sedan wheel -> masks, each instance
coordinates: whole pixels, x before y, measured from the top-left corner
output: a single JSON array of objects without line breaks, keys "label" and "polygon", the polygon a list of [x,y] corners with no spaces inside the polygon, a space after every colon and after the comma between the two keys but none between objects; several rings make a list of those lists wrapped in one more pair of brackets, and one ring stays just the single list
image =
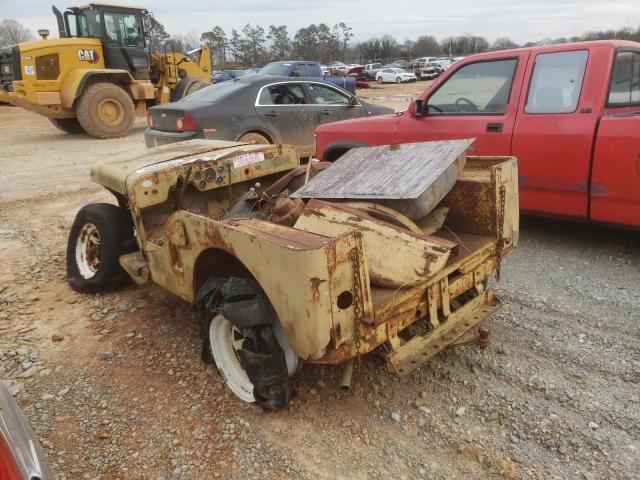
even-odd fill
[{"label": "sedan wheel", "polygon": [[396,80],[397,85],[398,84],[402,83],[402,80],[399,76]]},{"label": "sedan wheel", "polygon": [[377,82],[381,84],[383,83],[383,80],[381,76],[377,78]]},{"label": "sedan wheel", "polygon": [[270,140],[263,135],[253,132],[248,133],[244,134],[238,138],[238,141],[241,142],[257,144],[270,144]]}]

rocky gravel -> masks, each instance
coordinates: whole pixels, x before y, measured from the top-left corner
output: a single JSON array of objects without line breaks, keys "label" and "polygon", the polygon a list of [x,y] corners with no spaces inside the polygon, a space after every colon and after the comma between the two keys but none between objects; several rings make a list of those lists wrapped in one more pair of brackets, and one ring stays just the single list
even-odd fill
[{"label": "rocky gravel", "polygon": [[[634,479],[640,469],[640,233],[523,218],[520,247],[504,259],[501,283],[492,282],[505,306],[491,318],[492,344],[483,351],[472,345],[447,351],[405,379],[388,375],[380,358],[373,354],[358,360],[351,391],[339,391],[340,368],[304,365],[294,382],[296,395],[288,411],[266,413],[233,397],[214,368],[201,363],[197,325],[186,304],[157,287],[136,287],[132,284],[119,291],[100,295],[80,295],[67,288],[64,275],[66,234],[77,209],[90,201],[112,201],[106,193],[80,182],[48,186],[46,178],[38,177],[38,191],[30,196],[27,188],[0,194],[0,379],[13,393],[41,440],[57,479],[185,479],[195,478],[386,479],[531,478]],[[48,139],[30,146],[32,156],[43,159],[60,138],[34,115],[20,111],[9,126],[0,107],[0,127],[22,133],[20,121]],[[0,162],[8,162],[17,183],[27,184],[10,146],[0,153]],[[80,136],[72,141],[78,150],[94,145],[110,145]],[[60,156],[61,172],[72,171],[71,160]],[[106,148],[81,165],[83,169],[110,150]],[[124,138],[118,148],[141,138]]]}]

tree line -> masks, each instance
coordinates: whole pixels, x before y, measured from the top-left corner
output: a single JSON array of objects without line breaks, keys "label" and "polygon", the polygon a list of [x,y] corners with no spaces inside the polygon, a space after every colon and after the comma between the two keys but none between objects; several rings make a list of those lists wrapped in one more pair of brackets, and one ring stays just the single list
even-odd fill
[{"label": "tree line", "polygon": [[[625,27],[617,30],[591,31],[578,36],[542,39],[538,41],[519,44],[507,37],[501,37],[491,42],[481,36],[467,34],[447,37],[439,40],[434,35],[423,35],[414,40],[408,39],[402,42],[387,34],[353,43],[353,28],[342,22],[330,26],[324,23],[310,25],[299,29],[291,36],[286,25],[271,25],[265,27],[248,23],[240,28],[232,28],[228,33],[218,25],[200,34],[193,32],[186,34],[169,35],[161,23],[150,16],[145,19],[145,31],[149,38],[149,46],[152,51],[161,51],[166,47],[182,53],[198,47],[204,41],[211,50],[213,63],[218,68],[233,65],[249,67],[261,66],[271,61],[283,60],[292,58],[318,61],[324,64],[335,61],[366,63],[371,62],[386,62],[396,59],[411,59],[428,56],[462,56],[490,51],[549,44],[602,39],[622,39],[640,42],[640,27]],[[29,30],[14,20],[7,19],[0,21],[0,46],[8,46],[35,38]]]}]

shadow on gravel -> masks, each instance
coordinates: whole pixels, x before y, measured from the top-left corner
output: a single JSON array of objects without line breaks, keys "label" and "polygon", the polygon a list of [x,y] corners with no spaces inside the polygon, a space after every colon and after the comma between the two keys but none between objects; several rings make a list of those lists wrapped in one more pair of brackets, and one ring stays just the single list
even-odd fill
[{"label": "shadow on gravel", "polygon": [[640,252],[640,231],[613,227],[602,225],[589,224],[571,220],[539,217],[523,215],[520,220],[520,238],[527,240],[531,238],[543,239],[549,241],[559,241],[565,244],[569,243],[578,248],[597,248],[606,244],[610,247],[625,248],[631,249],[627,253]]}]

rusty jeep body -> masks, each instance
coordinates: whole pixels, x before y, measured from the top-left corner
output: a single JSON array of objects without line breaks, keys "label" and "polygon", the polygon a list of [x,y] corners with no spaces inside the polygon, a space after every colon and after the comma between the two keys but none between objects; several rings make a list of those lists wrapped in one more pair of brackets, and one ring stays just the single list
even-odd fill
[{"label": "rusty jeep body", "polygon": [[[70,234],[67,255],[70,286],[80,291],[98,291],[119,285],[126,274],[140,284],[152,281],[193,305],[203,315],[203,359],[214,360],[230,387],[239,397],[275,409],[285,407],[291,394],[288,377],[295,372],[300,361],[323,364],[340,364],[377,349],[385,356],[388,368],[400,375],[408,374],[447,347],[472,342],[487,345],[489,332],[480,323],[501,305],[486,281],[499,266],[502,256],[516,244],[518,232],[517,162],[512,157],[468,158],[454,186],[438,205],[447,211],[443,225],[414,221],[391,209],[371,202],[342,202],[289,196],[328,164],[316,163],[301,166],[294,148],[283,145],[258,145],[219,141],[195,140],[154,148],[135,158],[119,158],[92,168],[92,179],[114,193],[120,206],[109,205],[107,218],[91,204],[80,211]],[[228,336],[226,343],[214,344],[218,336]]]}]

